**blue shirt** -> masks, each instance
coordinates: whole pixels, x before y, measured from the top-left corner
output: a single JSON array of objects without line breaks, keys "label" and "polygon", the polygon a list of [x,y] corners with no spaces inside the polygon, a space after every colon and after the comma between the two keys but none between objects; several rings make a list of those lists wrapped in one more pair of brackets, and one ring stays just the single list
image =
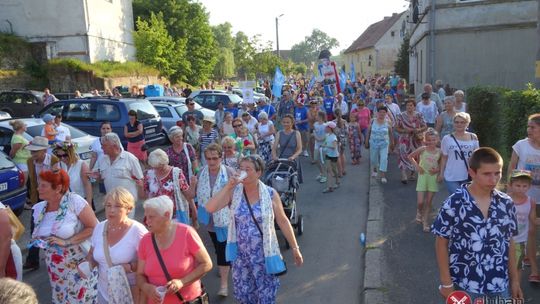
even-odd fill
[{"label": "blue shirt", "polygon": [[226,112],[230,112],[233,116],[233,118],[237,118],[238,116],[238,108],[227,108],[223,110]]},{"label": "blue shirt", "polygon": [[458,284],[460,288],[471,293],[488,294],[506,291],[509,287],[508,263],[509,259],[509,244],[511,237],[517,234],[517,225],[516,210],[512,200],[509,196],[497,190],[492,191],[491,201],[486,220],[468,190],[467,185],[463,185],[444,202],[435,221],[432,226],[432,232],[436,235],[449,240],[449,268],[453,283]]},{"label": "blue shirt", "polygon": [[276,111],[274,107],[271,105],[265,105],[259,109],[259,113],[262,112],[266,112],[268,116],[268,119],[271,119],[274,114],[275,116]]},{"label": "blue shirt", "polygon": [[334,98],[332,97],[326,97],[323,101],[323,103],[324,109],[327,115],[332,114],[333,114],[333,110]]},{"label": "blue shirt", "polygon": [[308,111],[306,107],[298,108],[300,107],[295,107],[294,113],[295,121],[298,122],[304,120],[306,120],[305,122],[300,123],[296,123],[296,126],[299,131],[306,131],[309,129],[309,125],[307,121],[306,118],[307,120],[307,115]]}]

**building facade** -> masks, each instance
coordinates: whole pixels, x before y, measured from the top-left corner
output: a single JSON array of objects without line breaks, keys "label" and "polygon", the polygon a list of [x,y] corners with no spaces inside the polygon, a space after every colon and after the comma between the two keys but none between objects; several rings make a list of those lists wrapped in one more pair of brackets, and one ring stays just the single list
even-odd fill
[{"label": "building facade", "polygon": [[132,34],[134,28],[132,6],[132,0],[0,0],[0,31],[10,33],[23,37],[39,46],[48,59],[59,58],[76,58],[90,63],[103,60],[121,61],[134,60],[135,56]]},{"label": "building facade", "polygon": [[403,22],[406,17],[405,13],[395,14],[369,26],[353,43],[344,53],[345,57],[345,66],[349,67],[351,63],[354,64],[358,76],[371,76],[377,74],[385,75],[393,71],[398,52],[404,37],[403,26]]},{"label": "building facade", "polygon": [[[518,89],[524,88],[527,83],[535,81],[535,61],[537,45],[537,24],[538,0],[413,0],[408,14],[410,38],[409,62],[410,66],[409,81],[416,88],[421,88],[424,83],[434,83],[438,78],[453,88],[465,89],[477,85],[490,85]],[[414,8],[417,4],[416,14]]]}]

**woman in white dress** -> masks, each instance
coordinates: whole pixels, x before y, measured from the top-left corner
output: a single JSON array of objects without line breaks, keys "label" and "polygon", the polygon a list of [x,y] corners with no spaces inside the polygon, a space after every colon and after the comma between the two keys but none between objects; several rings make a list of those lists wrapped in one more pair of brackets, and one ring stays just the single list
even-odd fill
[{"label": "woman in white dress", "polygon": [[[91,270],[94,266],[98,266],[98,299],[97,303],[119,303],[113,299],[123,292],[126,293],[126,286],[118,285],[117,279],[110,280],[114,275],[110,273],[111,266],[121,266],[126,274],[129,285],[130,285],[131,297],[134,303],[139,303],[140,293],[135,281],[135,272],[137,268],[137,250],[140,240],[148,231],[142,224],[129,218],[128,214],[134,207],[134,199],[130,192],[121,187],[117,187],[106,195],[104,201],[106,220],[99,223],[95,228],[91,240],[92,246],[87,257]],[[128,292],[126,297],[122,303],[133,303],[128,300],[130,296]],[[105,249],[105,244],[107,244],[108,252],[110,259],[110,266]]]},{"label": "woman in white dress", "polygon": [[68,173],[70,182],[69,187],[69,191],[77,194],[84,198],[87,202],[91,204],[93,210],[95,210],[93,199],[93,194],[92,185],[89,179],[88,173],[90,172],[89,168],[86,162],[80,159],[79,158],[75,150],[74,143],[65,141],[67,142],[57,143],[53,152],[55,156],[57,156],[60,161],[60,168],[64,170]]}]

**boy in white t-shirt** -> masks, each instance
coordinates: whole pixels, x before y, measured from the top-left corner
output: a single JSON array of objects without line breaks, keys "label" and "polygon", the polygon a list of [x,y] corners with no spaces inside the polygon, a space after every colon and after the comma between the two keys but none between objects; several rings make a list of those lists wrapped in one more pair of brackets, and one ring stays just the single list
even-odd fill
[{"label": "boy in white t-shirt", "polygon": [[422,101],[417,104],[416,106],[416,110],[422,114],[426,123],[428,127],[430,127],[434,128],[435,126],[435,122],[438,115],[438,111],[436,103],[431,100],[430,99],[430,94],[428,93],[423,93],[422,96]]}]

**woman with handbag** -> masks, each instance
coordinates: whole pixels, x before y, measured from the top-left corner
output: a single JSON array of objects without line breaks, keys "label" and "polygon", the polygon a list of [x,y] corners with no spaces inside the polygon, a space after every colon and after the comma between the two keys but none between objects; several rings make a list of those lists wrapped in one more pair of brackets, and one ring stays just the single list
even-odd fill
[{"label": "woman with handbag", "polygon": [[126,188],[118,187],[105,195],[104,201],[106,220],[96,225],[91,238],[92,246],[87,257],[91,269],[98,265],[98,289],[97,304],[104,304],[109,303],[113,304],[144,303],[140,299],[140,291],[135,283],[135,272],[137,268],[137,258],[136,254],[139,243],[142,238],[148,231],[142,224],[129,218],[128,214],[134,207],[135,203],[133,195]]},{"label": "woman with handbag", "polygon": [[177,126],[174,126],[170,128],[168,135],[171,145],[166,151],[167,155],[169,159],[169,165],[180,168],[182,172],[186,178],[186,182],[189,184],[189,179],[198,172],[199,168],[199,163],[196,150],[191,144],[184,141],[184,134],[183,129]]},{"label": "woman with handbag", "polygon": [[[169,157],[164,151],[158,148],[149,154],[148,163],[151,168],[146,173],[144,179],[144,192],[139,195],[143,198],[151,198],[163,195],[167,196],[174,202],[173,211],[174,217],[177,221],[188,225],[192,223],[196,226],[197,220],[197,213],[195,204],[193,200],[194,194],[194,190],[189,185],[181,169],[180,168],[169,165]],[[191,217],[192,222],[190,222]]]},{"label": "woman with handbag", "polygon": [[479,142],[476,134],[465,131],[470,123],[470,114],[463,112],[457,112],[454,117],[454,132],[443,137],[441,144],[441,149],[442,153],[440,170],[437,179],[438,182],[445,181],[446,187],[450,195],[454,193],[461,185],[468,182],[468,170],[469,168],[468,161],[474,150],[479,149]]},{"label": "woman with handbag", "polygon": [[228,233],[226,254],[227,260],[232,262],[234,293],[236,300],[241,304],[262,303],[275,303],[279,282],[278,275],[284,273],[286,268],[280,252],[274,225],[274,219],[288,242],[291,246],[295,264],[300,267],[304,262],[292,228],[283,208],[282,203],[277,192],[260,181],[260,177],[264,171],[264,161],[257,155],[242,158],[240,165],[241,171],[245,171],[246,177],[242,180],[239,173],[235,174],[228,182],[222,190],[212,196],[206,205],[207,211],[211,213],[226,208],[230,208],[230,221]]},{"label": "woman with handbag", "polygon": [[46,263],[52,290],[52,303],[87,303],[86,301],[95,297],[93,286],[89,286],[86,279],[81,278],[77,270],[77,265],[86,258],[86,251],[87,241],[98,221],[89,204],[79,194],[68,192],[69,186],[69,176],[66,171],[60,169],[53,171],[42,171],[39,175],[40,179],[38,189],[39,197],[44,200],[33,207],[33,217],[35,225],[30,245],[44,249]]},{"label": "woman with handbag", "polygon": [[300,163],[297,159],[302,152],[302,143],[301,136],[300,132],[294,129],[295,123],[294,116],[287,114],[282,118],[281,122],[283,129],[277,133],[273,146],[272,151],[272,158],[274,160],[283,158],[287,159],[296,163],[298,178],[298,182],[301,183],[303,182],[303,177],[301,168]]},{"label": "woman with handbag", "polygon": [[[144,201],[143,205],[147,226],[150,232],[145,235],[140,242],[138,251],[137,284],[146,298],[148,303],[162,303],[166,304],[181,303],[208,303],[208,296],[204,291],[200,280],[212,267],[212,262],[205,247],[196,231],[191,227],[180,223],[176,223],[172,220],[173,214],[173,203],[168,196],[161,196]],[[164,296],[159,293],[166,289]]]},{"label": "woman with handbag", "polygon": [[398,166],[401,171],[401,182],[406,185],[409,179],[413,179],[415,170],[414,164],[410,160],[408,156],[411,153],[421,146],[423,138],[423,132],[427,129],[427,125],[423,118],[422,114],[416,111],[416,103],[414,98],[409,98],[406,102],[406,110],[396,116],[396,122],[395,127],[398,134],[398,139],[399,161]]}]

